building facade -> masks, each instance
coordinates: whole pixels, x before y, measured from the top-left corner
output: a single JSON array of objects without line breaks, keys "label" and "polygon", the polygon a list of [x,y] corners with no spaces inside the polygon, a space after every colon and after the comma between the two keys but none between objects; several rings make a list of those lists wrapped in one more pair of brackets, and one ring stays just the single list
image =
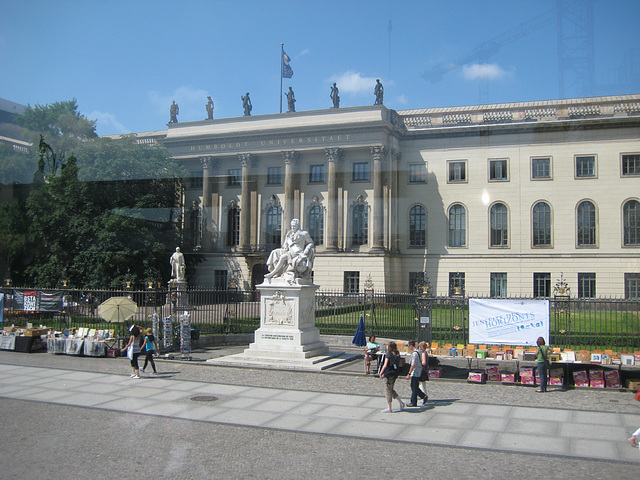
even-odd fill
[{"label": "building facade", "polygon": [[168,124],[168,131],[138,135],[157,138],[191,173],[184,192],[185,227],[193,229],[195,250],[203,257],[193,282],[205,287],[225,288],[232,279],[248,290],[263,281],[268,253],[282,241],[292,219],[298,218],[317,244],[313,280],[324,289],[351,292],[363,291],[365,281],[370,280],[377,291],[409,292],[426,276],[436,294],[461,291],[468,295],[550,297],[553,285],[562,277],[571,289],[572,296],[638,298],[640,293],[640,95],[400,111],[396,112],[380,105]]}]

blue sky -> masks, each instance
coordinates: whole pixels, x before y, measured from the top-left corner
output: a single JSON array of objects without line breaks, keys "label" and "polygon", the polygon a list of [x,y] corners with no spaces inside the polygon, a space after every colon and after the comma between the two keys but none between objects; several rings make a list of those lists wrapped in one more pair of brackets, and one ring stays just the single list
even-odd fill
[{"label": "blue sky", "polygon": [[[375,79],[380,78],[385,87],[384,105],[397,110],[553,99],[559,98],[558,33],[556,18],[552,12],[520,39],[504,34],[523,25],[530,26],[536,17],[556,8],[556,0],[376,0],[270,1],[56,0],[4,1],[0,18],[0,97],[25,105],[45,104],[76,98],[82,114],[97,121],[98,135],[166,129],[172,99],[180,106],[179,122],[206,119],[205,100],[210,94],[215,102],[214,119],[242,116],[242,95],[250,91],[254,115],[277,114],[280,108],[280,43],[291,59],[294,77],[284,80],[283,89],[294,87],[297,111],[330,108],[330,85],[335,81],[340,89],[341,108],[373,104]],[[640,0],[593,0],[593,27],[595,80],[589,88],[565,81],[565,97],[610,95],[640,93]],[[441,64],[451,63],[495,37],[500,39],[496,52],[489,57],[472,59],[433,83],[423,76]]]}]

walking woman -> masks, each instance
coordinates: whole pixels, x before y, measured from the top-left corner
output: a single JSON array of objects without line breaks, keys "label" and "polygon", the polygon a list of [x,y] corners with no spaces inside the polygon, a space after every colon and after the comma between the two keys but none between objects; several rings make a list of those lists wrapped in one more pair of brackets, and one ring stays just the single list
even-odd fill
[{"label": "walking woman", "polygon": [[428,396],[426,387],[426,383],[429,379],[428,369],[429,359],[427,351],[427,344],[425,341],[421,341],[418,346],[419,351],[421,360],[422,368],[422,373],[420,379],[421,384],[422,382],[422,389],[426,396],[423,399],[423,406],[428,402]]},{"label": "walking woman", "polygon": [[382,410],[383,413],[392,413],[392,402],[393,398],[397,399],[400,405],[400,409],[403,410],[405,406],[404,402],[400,398],[394,388],[395,381],[398,377],[399,369],[399,365],[398,365],[400,357],[396,342],[389,342],[387,352],[384,358],[384,362],[379,374],[380,378],[385,378],[385,396],[387,403],[387,409]]},{"label": "walking woman", "polygon": [[544,337],[539,337],[537,340],[537,366],[538,374],[540,378],[540,389],[537,390],[538,393],[545,393],[547,390],[547,369],[549,364],[550,364],[548,355],[549,351],[549,347],[545,343]]},{"label": "walking woman", "polygon": [[151,328],[147,328],[145,331],[145,337],[141,349],[145,354],[145,359],[144,364],[142,370],[144,373],[147,366],[150,362],[153,370],[153,374],[157,374],[156,366],[154,362],[153,357],[155,355],[156,345],[156,341]]},{"label": "walking woman", "polygon": [[138,379],[140,378],[139,371],[138,358],[141,352],[140,345],[141,330],[138,326],[134,324],[130,329],[131,336],[127,345],[121,351],[127,351],[127,356],[130,361],[132,371],[131,378]]}]

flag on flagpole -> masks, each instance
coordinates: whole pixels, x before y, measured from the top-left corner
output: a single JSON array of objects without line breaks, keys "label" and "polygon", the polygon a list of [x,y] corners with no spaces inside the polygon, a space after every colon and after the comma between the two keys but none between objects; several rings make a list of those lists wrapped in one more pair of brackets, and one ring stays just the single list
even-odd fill
[{"label": "flag on flagpole", "polygon": [[282,77],[285,78],[291,78],[293,75],[293,71],[290,65],[290,58],[282,49]]}]

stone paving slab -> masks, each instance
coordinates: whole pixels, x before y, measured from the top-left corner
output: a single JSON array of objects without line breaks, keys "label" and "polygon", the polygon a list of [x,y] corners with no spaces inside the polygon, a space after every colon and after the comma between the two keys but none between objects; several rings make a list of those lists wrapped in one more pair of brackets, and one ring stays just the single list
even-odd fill
[{"label": "stone paving slab", "polygon": [[[640,463],[640,452],[630,447],[626,439],[640,422],[640,414],[592,411],[582,409],[497,405],[487,402],[468,402],[454,397],[429,400],[428,405],[382,414],[385,403],[380,392],[377,396],[351,393],[314,392],[302,389],[281,388],[152,377],[133,379],[121,374],[83,372],[61,369],[0,364],[0,397],[20,399],[41,402],[243,426],[317,433],[350,437],[386,439],[407,442],[504,451],[568,456],[587,459],[592,458]],[[193,396],[216,396],[216,400],[209,402],[195,402]],[[313,377],[309,377],[307,384],[313,384]]]}]

